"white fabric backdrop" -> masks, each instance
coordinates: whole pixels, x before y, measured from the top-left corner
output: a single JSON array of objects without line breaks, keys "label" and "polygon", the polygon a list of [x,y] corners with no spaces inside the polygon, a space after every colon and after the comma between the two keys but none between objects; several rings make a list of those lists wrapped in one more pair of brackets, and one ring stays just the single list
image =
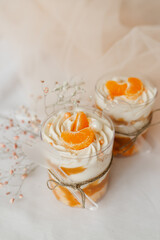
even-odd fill
[{"label": "white fabric backdrop", "polygon": [[[160,90],[159,75],[160,57],[160,21],[159,12],[160,4],[159,0],[121,1],[95,1],[72,1],[62,1],[36,0],[32,1],[20,0],[11,1],[0,0],[0,79],[1,83],[0,92],[0,103],[1,111],[16,108],[20,102],[28,103],[28,97],[24,93],[27,89],[29,93],[36,89],[36,94],[40,94],[40,80],[44,79],[51,83],[55,80],[62,81],[76,75],[83,77],[89,85],[93,86],[98,77],[104,73],[123,72],[132,74],[143,73],[153,80]],[[67,207],[58,202],[46,186],[47,172],[39,167],[26,181],[24,187],[24,199],[11,205],[4,199],[0,198],[0,239],[8,240],[13,239],[17,240],[48,239],[78,239],[97,239],[122,240],[126,239],[135,240],[160,240],[160,194],[159,189],[160,181],[159,142],[160,125],[150,130],[150,141],[153,151],[147,155],[140,155],[127,159],[115,159],[111,172],[110,183],[107,195],[100,203],[98,211],[92,212]],[[156,105],[160,105],[159,96]],[[23,86],[18,83],[22,80]]]},{"label": "white fabric backdrop", "polygon": [[[29,93],[40,94],[41,90],[41,85],[40,80],[45,80],[51,84],[55,81],[69,80],[73,77],[77,76],[84,79],[89,87],[90,93],[93,93],[95,83],[98,78],[105,73],[120,73],[134,75],[145,74],[155,82],[159,82],[160,50],[160,19],[159,14],[160,4],[159,0],[129,0],[131,1],[123,0],[80,0],[82,1],[74,0],[32,0],[20,0],[10,1],[0,0],[0,48],[1,52],[0,63],[1,68],[0,77],[8,77],[12,75],[17,75],[24,84]],[[42,109],[42,102],[38,108]]]}]

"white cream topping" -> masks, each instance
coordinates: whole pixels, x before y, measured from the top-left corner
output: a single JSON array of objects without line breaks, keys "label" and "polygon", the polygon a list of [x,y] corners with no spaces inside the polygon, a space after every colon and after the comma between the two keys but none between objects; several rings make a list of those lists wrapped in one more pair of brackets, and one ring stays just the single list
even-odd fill
[{"label": "white cream topping", "polygon": [[[146,104],[151,101],[154,97],[156,93],[157,90],[150,85],[149,82],[144,82],[146,83],[143,83],[145,89],[146,90],[142,92],[142,94],[135,99],[132,99],[128,98],[124,95],[120,96],[116,96],[114,97],[114,101],[121,101],[121,100],[126,102],[130,104],[134,104],[138,103],[138,104],[142,103]],[[114,77],[110,80],[112,80],[118,83],[119,84],[127,83],[128,87],[129,86],[128,77]],[[100,90],[102,94],[102,95],[107,96],[109,95],[109,92],[106,86],[105,85],[107,81],[105,81],[105,83],[100,86]]]},{"label": "white cream topping", "polygon": [[[114,133],[113,127],[112,127],[110,122],[105,118],[100,116],[96,113],[92,111],[86,111],[85,109],[76,107],[73,111],[70,111],[71,115],[69,118],[65,118],[66,109],[57,113],[48,119],[45,123],[42,129],[42,139],[48,143],[52,143],[53,147],[57,150],[60,155],[60,159],[55,156],[49,156],[49,161],[57,166],[61,166],[69,168],[75,168],[81,166],[86,169],[84,172],[76,174],[70,176],[71,179],[75,181],[82,181],[89,178],[93,177],[101,173],[108,165],[111,159],[113,143]],[[83,149],[79,150],[72,150],[65,147],[62,139],[61,138],[61,133],[64,131],[71,131],[71,127],[76,118],[77,112],[81,111],[85,113],[87,117],[89,122],[89,126],[94,132],[95,137],[93,142],[87,147]],[[100,144],[100,140],[103,140],[103,144],[104,145]]]},{"label": "white cream topping", "polygon": [[[113,136],[113,131],[111,130],[109,122],[105,119],[101,118],[97,115],[92,113],[85,113],[87,116],[89,123],[89,127],[94,131],[95,137],[94,141],[87,147],[81,150],[72,150],[68,149],[65,147],[61,138],[61,133],[65,131],[71,131],[71,127],[76,118],[77,112],[80,110],[78,109],[73,112],[71,116],[72,117],[66,118],[65,115],[66,111],[62,111],[58,113],[49,119],[48,120],[45,125],[42,133],[43,139],[49,143],[52,143],[53,147],[59,151],[63,152],[67,152],[68,154],[75,155],[84,155],[84,157],[89,154],[94,155],[103,148],[105,148],[111,140]],[[103,145],[100,144],[100,140],[104,141]],[[82,108],[83,112],[86,112],[83,110]]]},{"label": "white cream topping", "polygon": [[139,121],[134,123],[128,126],[123,126],[123,124],[120,126],[119,124],[115,124],[115,127],[116,131],[120,131],[122,133],[131,133],[144,126],[148,120],[144,119],[151,113],[154,101],[157,91],[157,89],[151,85],[148,81],[143,81],[144,89],[146,89],[142,92],[143,93],[136,98],[138,99],[132,99],[128,98],[124,95],[120,96],[116,96],[113,100],[108,100],[107,97],[109,94],[107,87],[105,85],[107,81],[112,80],[116,81],[118,83],[127,83],[128,85],[128,77],[114,77],[114,78],[107,80],[103,80],[97,83],[96,90],[96,103],[101,109],[105,109],[112,118],[116,120],[124,120],[124,121],[129,123],[137,120]]}]

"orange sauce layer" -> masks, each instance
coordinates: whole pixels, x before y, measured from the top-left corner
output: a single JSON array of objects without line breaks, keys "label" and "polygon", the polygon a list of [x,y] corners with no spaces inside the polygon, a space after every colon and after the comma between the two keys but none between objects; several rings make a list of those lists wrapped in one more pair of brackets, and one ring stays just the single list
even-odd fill
[{"label": "orange sauce layer", "polygon": [[[80,206],[80,204],[77,200],[66,187],[61,186],[57,186],[53,191],[54,194],[58,201],[59,200],[63,202],[64,197],[65,198],[67,202],[67,205],[72,206],[70,207]],[[56,186],[57,185],[53,182],[51,183],[50,184],[52,188]],[[52,178],[49,174],[49,179],[52,180]]]},{"label": "orange sauce layer", "polygon": [[107,174],[107,176],[99,183],[98,184],[98,180],[90,184],[82,190],[85,192],[88,196],[91,196],[101,190],[105,185],[108,181],[108,178],[109,174]]},{"label": "orange sauce layer", "polygon": [[[81,167],[74,168],[70,168],[62,167],[61,168],[64,172],[65,173],[68,175],[77,174],[82,172],[87,168],[85,168],[81,166]],[[52,163],[48,160],[48,165],[49,163],[50,167],[58,171],[61,175],[61,176],[65,176],[61,170],[57,168],[57,166]]]},{"label": "orange sauce layer", "polygon": [[86,169],[84,167],[70,168],[61,167],[62,170],[68,175],[77,174],[82,172]]},{"label": "orange sauce layer", "polygon": [[58,189],[59,187],[62,193],[60,194],[63,194],[64,198],[67,200],[67,204],[72,207],[79,206],[81,205],[78,201],[66,187],[59,186]]},{"label": "orange sauce layer", "polygon": [[[64,197],[67,201],[67,204],[72,207],[79,206],[81,205],[78,201],[70,192],[66,187],[59,186],[57,187],[53,190],[53,192],[55,195],[57,199],[61,201],[61,195],[63,195],[63,199]],[[82,190],[89,196],[91,196],[93,195],[99,191],[105,186],[108,181],[108,173],[107,176],[99,183],[98,184],[98,180],[90,184]],[[52,186],[56,185],[54,184],[54,182]],[[61,190],[60,191],[60,192],[57,191]],[[50,178],[51,180],[51,177]]]},{"label": "orange sauce layer", "polygon": [[[132,143],[127,145],[127,146],[122,149],[121,148],[131,140],[128,136],[128,138],[124,137],[118,137],[116,136],[114,141],[113,152],[114,156],[120,155],[123,156],[130,156],[137,153],[139,150],[139,144],[138,142],[138,146],[137,148],[136,144],[135,142],[132,146]],[[146,138],[148,133],[148,130],[146,130],[141,136],[144,138]],[[128,150],[126,149],[129,148]],[[123,152],[124,151],[126,152]]]},{"label": "orange sauce layer", "polygon": [[132,146],[132,143],[131,143],[126,146],[125,146],[131,139],[128,137],[115,137],[114,145],[113,148],[113,152],[114,156],[120,155],[123,156],[130,156],[136,153],[137,151],[137,149],[134,143]]}]

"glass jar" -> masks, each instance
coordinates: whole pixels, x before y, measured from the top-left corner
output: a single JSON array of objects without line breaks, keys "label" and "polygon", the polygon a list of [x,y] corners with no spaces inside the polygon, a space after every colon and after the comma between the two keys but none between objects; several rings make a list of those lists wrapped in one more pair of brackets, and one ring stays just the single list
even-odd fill
[{"label": "glass jar", "polygon": [[[99,149],[94,148],[94,142],[93,146],[89,146],[86,148],[80,150],[72,151],[61,145],[57,145],[56,148],[55,154],[49,154],[45,157],[48,164],[49,172],[49,188],[52,189],[54,194],[58,200],[69,206],[74,207],[82,207],[90,208],[97,205],[95,203],[101,199],[105,195],[108,183],[109,172],[112,160],[112,152],[114,136],[114,127],[111,119],[107,116],[106,112],[102,112],[95,108],[92,108],[80,106],[81,107],[69,106],[68,105],[60,108],[58,107],[43,123],[41,129],[41,136],[42,140],[50,143],[50,138],[48,128],[53,122],[53,128],[59,135],[62,130],[66,120],[62,118],[58,124],[54,123],[54,117],[58,114],[66,114],[71,115],[79,111],[83,111],[86,115],[96,119],[100,120],[103,125],[102,132],[104,128],[107,133],[108,143],[104,146],[97,145]],[[85,201],[85,205],[82,199],[84,195]]]},{"label": "glass jar", "polygon": [[[115,137],[114,146],[113,150],[114,156],[130,156],[139,151],[140,147],[137,143],[138,136],[146,136],[147,127],[150,123],[152,119],[152,114],[153,106],[157,94],[157,90],[155,86],[148,80],[142,76],[138,79],[141,79],[145,87],[149,89],[147,93],[145,89],[143,95],[144,100],[140,99],[140,100],[125,101],[125,99],[121,98],[115,98],[111,99],[106,92],[105,85],[108,80],[113,80],[118,78],[127,79],[127,77],[117,77],[109,76],[105,75],[97,81],[95,89],[95,99],[97,108],[101,110],[105,110],[113,121],[115,129]],[[149,95],[147,100],[147,94]]]}]

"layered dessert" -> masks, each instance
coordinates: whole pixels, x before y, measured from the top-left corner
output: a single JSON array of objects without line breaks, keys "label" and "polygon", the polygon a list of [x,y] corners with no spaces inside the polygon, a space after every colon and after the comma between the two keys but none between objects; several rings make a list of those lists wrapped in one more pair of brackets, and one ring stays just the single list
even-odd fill
[{"label": "layered dessert", "polygon": [[153,106],[157,92],[157,89],[148,81],[133,77],[114,77],[106,79],[106,75],[96,83],[96,104],[99,109],[103,110],[105,109],[113,121],[115,128],[115,132],[114,155],[118,155],[129,156],[137,152],[136,144],[133,144],[132,140],[140,130],[149,124],[151,120],[151,115]]},{"label": "layered dessert", "polygon": [[[47,159],[50,169],[58,172],[64,181],[75,184],[80,184],[101,175],[111,162],[114,133],[114,128],[111,120],[107,117],[105,113],[102,114],[99,110],[91,108],[81,107],[66,107],[66,108],[56,111],[43,123],[41,132],[42,140],[49,144],[56,150],[58,154],[48,157]],[[82,185],[81,188],[87,197],[96,203],[105,194],[108,183],[109,170],[105,174],[96,180]],[[58,185],[53,191],[57,199],[70,206],[75,207],[81,207],[82,203],[74,195],[69,187]],[[53,187],[57,184],[51,181]],[[50,179],[54,178],[50,173]]]}]

